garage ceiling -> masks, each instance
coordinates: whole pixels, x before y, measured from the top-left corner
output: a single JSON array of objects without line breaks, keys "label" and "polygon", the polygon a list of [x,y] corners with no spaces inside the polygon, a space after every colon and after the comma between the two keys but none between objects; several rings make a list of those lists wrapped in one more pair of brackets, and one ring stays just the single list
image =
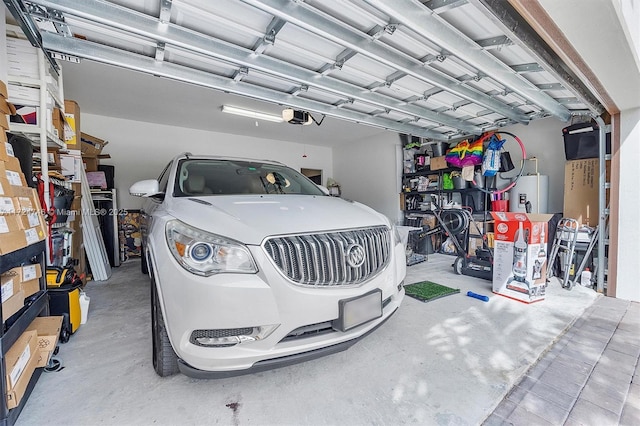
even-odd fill
[{"label": "garage ceiling", "polygon": [[[49,51],[116,66],[278,105],[308,111],[320,120],[323,115],[434,140],[453,140],[505,126],[552,116],[567,122],[574,113],[602,113],[602,106],[504,0],[182,0],[108,1],[86,0],[4,0],[32,41]],[[154,90],[164,90],[159,83]]]}]

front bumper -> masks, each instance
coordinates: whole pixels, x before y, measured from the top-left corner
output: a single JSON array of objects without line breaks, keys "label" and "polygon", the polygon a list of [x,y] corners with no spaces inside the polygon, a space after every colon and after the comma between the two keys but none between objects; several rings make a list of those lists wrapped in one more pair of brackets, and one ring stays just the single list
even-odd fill
[{"label": "front bumper", "polygon": [[308,361],[344,351],[348,349],[356,343],[367,336],[374,331],[395,313],[395,310],[381,322],[377,323],[375,327],[358,337],[341,343],[306,352],[275,358],[262,360],[255,363],[252,367],[243,370],[227,371],[207,371],[197,369],[187,364],[181,359],[177,362],[181,373],[187,376],[198,379],[220,379],[261,372],[292,365]]},{"label": "front bumper", "polygon": [[[398,245],[392,254],[389,265],[380,274],[358,287],[342,287],[320,288],[295,285],[284,278],[267,257],[260,247],[250,247],[259,269],[258,274],[220,274],[208,277],[195,276],[177,264],[164,244],[154,244],[158,251],[152,254],[160,302],[172,346],[180,359],[180,370],[190,376],[227,377],[259,371],[302,361],[346,349],[387,320],[401,304],[405,292],[401,284],[405,276],[404,250]],[[380,289],[385,303],[381,317],[344,332],[334,331],[296,338],[286,337],[293,331],[305,326],[333,321],[339,317],[339,301],[362,295],[374,289]],[[274,331],[264,339],[228,347],[202,347],[189,342],[193,330],[235,329],[262,326],[279,325]]]}]

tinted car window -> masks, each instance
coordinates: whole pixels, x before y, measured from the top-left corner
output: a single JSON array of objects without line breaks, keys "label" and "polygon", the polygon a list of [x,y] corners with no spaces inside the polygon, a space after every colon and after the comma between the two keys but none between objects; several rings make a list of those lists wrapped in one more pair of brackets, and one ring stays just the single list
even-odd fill
[{"label": "tinted car window", "polygon": [[295,170],[282,165],[254,162],[212,159],[185,159],[180,161],[177,172],[174,192],[174,196],[229,195],[246,194],[290,194],[313,195],[325,195],[313,182]]}]

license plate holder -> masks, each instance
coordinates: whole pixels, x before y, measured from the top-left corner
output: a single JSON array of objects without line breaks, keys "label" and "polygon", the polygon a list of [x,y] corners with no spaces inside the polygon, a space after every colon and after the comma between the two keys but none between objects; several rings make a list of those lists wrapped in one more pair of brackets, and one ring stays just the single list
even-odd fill
[{"label": "license plate holder", "polygon": [[382,317],[382,291],[378,288],[363,295],[339,301],[339,317],[333,321],[332,325],[334,329],[344,332],[378,318]]}]

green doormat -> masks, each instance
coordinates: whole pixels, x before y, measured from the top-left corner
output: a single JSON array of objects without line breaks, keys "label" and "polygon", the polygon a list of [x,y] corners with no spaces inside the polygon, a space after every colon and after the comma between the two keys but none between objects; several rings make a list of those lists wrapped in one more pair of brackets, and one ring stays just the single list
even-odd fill
[{"label": "green doormat", "polygon": [[424,281],[404,286],[406,295],[410,296],[424,302],[426,302],[453,294],[459,293],[460,289],[455,289],[428,281]]}]

